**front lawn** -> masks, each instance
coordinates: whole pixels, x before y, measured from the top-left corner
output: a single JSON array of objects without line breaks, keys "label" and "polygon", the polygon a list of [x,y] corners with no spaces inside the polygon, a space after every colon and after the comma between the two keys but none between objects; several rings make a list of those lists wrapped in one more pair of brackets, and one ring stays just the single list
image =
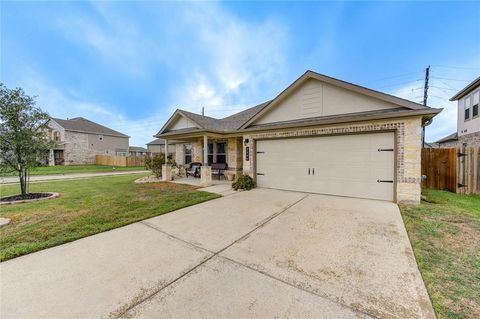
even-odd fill
[{"label": "front lawn", "polygon": [[427,201],[423,201],[420,206],[402,206],[401,210],[419,267],[432,300],[438,318],[480,318],[480,195],[460,195],[444,191],[426,189],[423,193],[427,196]]},{"label": "front lawn", "polygon": [[[0,261],[2,261],[61,244],[172,211],[219,197],[219,195],[200,191],[191,186],[173,183],[137,184],[132,183],[140,175],[124,175],[120,176],[98,177],[84,179],[30,184],[30,192],[37,192],[47,191],[60,193],[60,198],[37,202],[14,205],[0,206],[0,217],[11,218],[11,224],[0,228]],[[1,186],[0,195],[5,196],[18,193],[18,185]]]},{"label": "front lawn", "polygon": [[[31,171],[31,175],[49,175],[58,174],[81,173],[85,173],[108,172],[125,171],[140,170],[144,170],[144,166],[124,167],[115,167],[104,165],[73,165],[67,166],[59,165],[57,166],[48,166],[36,167]],[[0,174],[0,176],[17,176],[17,172],[11,172],[9,173]]]}]

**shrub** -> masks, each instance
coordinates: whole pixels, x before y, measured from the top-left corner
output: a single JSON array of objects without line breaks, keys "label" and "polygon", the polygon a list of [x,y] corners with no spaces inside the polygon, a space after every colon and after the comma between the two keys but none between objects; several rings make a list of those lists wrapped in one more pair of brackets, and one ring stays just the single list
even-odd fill
[{"label": "shrub", "polygon": [[[145,161],[145,168],[148,170],[152,171],[152,172],[157,178],[161,177],[162,173],[162,166],[165,162],[164,154],[157,154],[151,157],[146,156]],[[169,164],[176,166],[175,162],[170,155],[167,158]]]},{"label": "shrub", "polygon": [[235,190],[241,189],[246,190],[250,190],[256,186],[256,184],[252,177],[251,177],[248,175],[241,175],[236,181],[232,183],[232,188]]}]

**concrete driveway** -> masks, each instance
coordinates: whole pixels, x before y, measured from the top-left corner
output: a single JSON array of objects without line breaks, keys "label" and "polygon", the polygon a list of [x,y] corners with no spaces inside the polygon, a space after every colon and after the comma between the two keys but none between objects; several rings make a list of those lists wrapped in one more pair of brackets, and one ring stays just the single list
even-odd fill
[{"label": "concrete driveway", "polygon": [[52,318],[123,317],[127,318],[248,317],[381,318],[434,318],[433,311],[413,255],[398,208],[393,203],[263,189],[237,193],[138,223],[1,263],[0,318],[34,317]]}]

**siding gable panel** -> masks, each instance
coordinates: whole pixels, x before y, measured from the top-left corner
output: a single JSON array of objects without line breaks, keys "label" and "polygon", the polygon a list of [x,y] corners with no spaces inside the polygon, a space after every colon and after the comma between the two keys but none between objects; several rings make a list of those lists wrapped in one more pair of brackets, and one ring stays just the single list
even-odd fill
[{"label": "siding gable panel", "polygon": [[252,124],[263,124],[302,119],[313,117],[329,116],[333,115],[380,110],[385,109],[398,108],[398,106],[378,99],[342,88],[314,79],[309,79],[297,89],[273,106],[271,110],[267,112]]}]

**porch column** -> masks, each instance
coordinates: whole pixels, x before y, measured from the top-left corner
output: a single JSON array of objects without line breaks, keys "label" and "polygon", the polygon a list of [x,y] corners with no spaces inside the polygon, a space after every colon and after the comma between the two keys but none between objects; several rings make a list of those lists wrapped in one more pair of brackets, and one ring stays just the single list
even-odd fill
[{"label": "porch column", "polygon": [[204,166],[208,166],[208,137],[206,134],[203,138],[203,164]]},{"label": "porch column", "polygon": [[169,140],[165,139],[164,157],[165,161],[164,165],[162,165],[162,180],[165,181],[170,181],[172,180],[171,171],[171,166],[172,165],[168,164],[168,141]]},{"label": "porch column", "polygon": [[203,141],[203,164],[201,167],[201,186],[203,187],[210,186],[212,185],[212,181],[211,168],[208,164],[208,136],[204,134]]}]

